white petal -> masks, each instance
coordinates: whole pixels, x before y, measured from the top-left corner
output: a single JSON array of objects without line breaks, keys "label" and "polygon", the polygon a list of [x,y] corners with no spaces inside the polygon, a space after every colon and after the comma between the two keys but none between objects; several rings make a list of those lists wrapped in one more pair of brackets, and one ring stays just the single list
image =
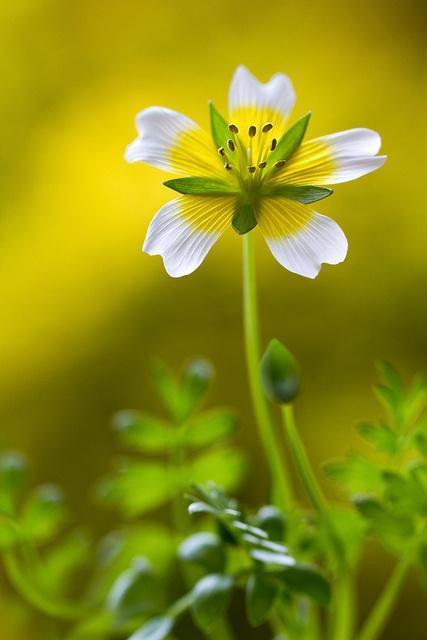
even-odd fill
[{"label": "white petal", "polygon": [[348,245],[345,235],[337,223],[331,219],[312,210],[306,205],[283,198],[261,200],[259,215],[259,226],[270,249],[277,261],[288,270],[297,274],[310,278],[315,278],[318,274],[322,263],[337,264],[343,261],[347,253]]},{"label": "white petal", "polygon": [[177,142],[181,134],[192,130],[198,129],[198,125],[188,117],[175,111],[161,107],[151,107],[140,112],[135,119],[139,137],[126,148],[125,159],[129,162],[142,161],[164,170],[172,171],[169,154],[170,150]]},{"label": "white petal", "polygon": [[335,265],[343,261],[346,257],[348,246],[347,240],[342,230],[336,222],[329,218],[320,214],[315,214],[312,221],[303,229],[294,235],[279,240],[266,238],[267,243],[272,253],[278,262],[287,269],[292,272],[308,278],[315,278],[319,273],[322,263]]},{"label": "white petal", "polygon": [[341,158],[336,160],[337,168],[331,173],[329,184],[336,184],[353,180],[369,173],[381,167],[385,162],[388,156],[368,156],[366,157],[359,157]]},{"label": "white petal", "polygon": [[234,207],[234,198],[183,196],[168,203],[161,208],[153,219],[149,226],[143,248],[145,252],[151,255],[162,255],[166,272],[173,277],[180,277],[192,273],[201,263],[211,248],[229,224]]},{"label": "white petal", "polygon": [[263,108],[271,109],[287,117],[295,102],[295,91],[289,78],[281,73],[274,74],[266,84],[262,83],[254,76],[241,64],[236,70],[233,76],[229,92],[229,109],[230,117],[236,111],[242,108],[255,107],[262,111]]},{"label": "white petal", "polygon": [[335,157],[366,156],[371,156],[375,155],[379,152],[381,145],[381,137],[377,132],[366,128],[355,128],[320,137],[313,140],[326,144],[332,148]]}]

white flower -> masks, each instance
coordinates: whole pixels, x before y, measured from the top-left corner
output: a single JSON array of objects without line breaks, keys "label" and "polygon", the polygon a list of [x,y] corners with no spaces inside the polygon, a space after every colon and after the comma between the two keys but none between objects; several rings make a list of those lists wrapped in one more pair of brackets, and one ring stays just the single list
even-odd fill
[{"label": "white flower", "polygon": [[344,261],[347,251],[347,241],[341,228],[331,219],[316,212],[311,204],[333,193],[327,186],[355,179],[380,167],[387,157],[378,155],[381,143],[380,136],[370,129],[356,128],[303,142],[310,115],[306,115],[287,130],[288,117],[295,101],[295,92],[289,79],[284,74],[275,74],[266,84],[260,83],[244,66],[239,66],[232,80],[229,95],[229,116],[226,122],[211,104],[212,137],[186,116],[163,107],[151,107],[139,113],[136,120],[138,138],[127,147],[125,158],[130,162],[142,161],[183,177],[164,183],[182,195],[161,208],[150,223],[143,249],[151,255],[161,255],[167,271],[173,278],[189,274],[199,266],[212,246],[225,230],[232,226],[239,234],[250,232],[257,225],[275,258],[289,271],[311,278],[316,278],[322,263],[336,264]]}]

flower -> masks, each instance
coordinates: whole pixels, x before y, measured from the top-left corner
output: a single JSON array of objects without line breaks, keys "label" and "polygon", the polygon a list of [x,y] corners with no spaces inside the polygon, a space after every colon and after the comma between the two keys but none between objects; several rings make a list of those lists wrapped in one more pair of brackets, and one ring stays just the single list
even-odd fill
[{"label": "flower", "polygon": [[128,162],[142,161],[169,172],[182,176],[163,183],[181,195],[160,208],[149,226],[143,250],[151,255],[161,255],[167,272],[174,277],[184,276],[195,270],[224,231],[231,226],[240,234],[248,233],[257,225],[276,260],[289,271],[311,278],[317,277],[322,263],[337,264],[345,259],[348,245],[345,235],[335,221],[314,211],[313,203],[331,195],[330,185],[355,179],[378,168],[384,163],[386,156],[377,156],[382,141],[376,132],[365,128],[357,128],[305,141],[304,137],[311,114],[307,114],[287,129],[288,118],[295,101],[295,92],[287,76],[277,72],[266,84],[261,83],[242,65],[234,73],[229,92],[229,116],[226,122],[210,102],[211,137],[191,119],[175,111],[161,107],[150,107],[140,112],[135,119],[139,137],[127,147],[125,157]]}]

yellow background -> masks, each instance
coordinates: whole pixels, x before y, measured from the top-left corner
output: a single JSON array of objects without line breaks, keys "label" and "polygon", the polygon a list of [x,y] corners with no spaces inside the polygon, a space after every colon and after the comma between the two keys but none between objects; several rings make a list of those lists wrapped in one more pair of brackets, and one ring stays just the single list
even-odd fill
[{"label": "yellow background", "polygon": [[[236,405],[242,417],[239,442],[251,452],[254,470],[242,496],[252,504],[263,499],[266,482],[248,399],[242,349],[240,287],[240,239],[230,230],[194,275],[174,281],[165,274],[160,258],[151,258],[139,251],[150,219],[171,196],[160,184],[164,174],[150,167],[124,164],[123,147],[134,138],[134,114],[155,103],[181,111],[208,126],[207,101],[211,97],[224,112],[230,78],[236,65],[243,62],[264,81],[277,70],[290,74],[297,92],[296,117],[312,109],[311,134],[318,135],[363,125],[380,131],[389,160],[383,169],[356,182],[338,186],[334,197],[319,205],[319,211],[331,215],[342,225],[349,239],[349,255],[343,266],[323,268],[318,280],[308,281],[286,272],[273,259],[261,240],[257,247],[264,336],[281,338],[301,361],[305,388],[297,407],[302,431],[316,465],[358,443],[351,429],[358,418],[374,417],[379,413],[370,393],[375,358],[387,357],[409,373],[424,369],[427,349],[427,273],[425,185],[426,127],[425,5],[422,1],[294,2],[127,0],[19,0],[1,3],[0,111],[1,241],[0,390],[1,446],[24,450],[31,459],[35,479],[59,482],[65,489],[78,518],[101,529],[109,517],[94,512],[88,492],[96,478],[107,470],[116,449],[108,427],[110,414],[121,407],[155,407],[147,374],[152,356],[162,356],[175,366],[194,353],[210,357],[218,367],[212,402]],[[427,631],[422,596],[415,579],[407,587],[386,639],[421,638]],[[368,556],[369,566],[361,580],[364,603],[376,592],[389,568],[384,556]],[[11,601],[2,601],[0,638],[15,640],[25,637]]]}]

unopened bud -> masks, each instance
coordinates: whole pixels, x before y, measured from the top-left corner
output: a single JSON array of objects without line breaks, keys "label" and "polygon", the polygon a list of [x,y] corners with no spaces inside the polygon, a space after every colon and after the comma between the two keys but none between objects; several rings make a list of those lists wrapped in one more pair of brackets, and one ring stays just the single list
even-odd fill
[{"label": "unopened bud", "polygon": [[274,402],[280,404],[286,404],[292,402],[298,394],[300,386],[298,367],[296,361],[292,355],[281,342],[274,338],[269,344],[261,360],[260,371],[261,379],[266,395]]}]

